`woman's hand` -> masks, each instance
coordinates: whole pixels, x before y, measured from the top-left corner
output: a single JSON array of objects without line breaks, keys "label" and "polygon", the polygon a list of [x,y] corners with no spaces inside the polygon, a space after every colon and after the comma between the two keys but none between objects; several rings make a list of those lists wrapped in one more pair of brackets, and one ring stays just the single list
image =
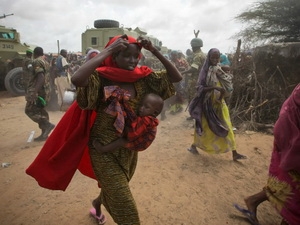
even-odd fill
[{"label": "woman's hand", "polygon": [[128,47],[129,43],[128,40],[128,36],[125,34],[121,36],[109,46],[108,45],[108,49],[111,49],[112,52],[118,52],[124,50]]},{"label": "woman's hand", "polygon": [[217,100],[216,101],[221,104],[222,102],[222,98],[223,100],[224,95],[221,94]]},{"label": "woman's hand", "polygon": [[103,146],[98,140],[94,139],[92,145],[93,143],[94,148],[100,152],[103,152]]},{"label": "woman's hand", "polygon": [[35,91],[34,93],[32,93],[29,95],[28,95],[25,97],[27,102],[32,105],[35,105],[38,97],[38,95]]},{"label": "woman's hand", "polygon": [[224,95],[225,93],[225,89],[222,87],[217,87],[219,86],[213,88],[220,92],[221,95]]},{"label": "woman's hand", "polygon": [[155,50],[157,49],[152,45],[152,42],[148,39],[143,38],[145,37],[139,36],[137,39],[137,41],[142,47],[151,52],[153,52]]},{"label": "woman's hand", "polygon": [[169,80],[174,83],[182,80],[182,76],[181,74],[173,64],[155,47],[150,40],[140,36],[140,37],[137,38],[137,41],[142,47],[151,52],[154,56],[158,58],[158,60],[162,63],[166,70],[168,75]]},{"label": "woman's hand", "polygon": [[101,65],[106,58],[123,50],[127,48],[129,44],[127,35],[122,35],[110,45],[104,49],[98,54],[94,57],[86,62],[75,72],[71,78],[72,83],[77,87],[84,87],[88,85],[88,80],[90,76],[95,70],[100,65]]},{"label": "woman's hand", "polygon": [[220,95],[218,99],[217,98],[217,102],[221,103],[223,98],[225,94],[225,89],[221,87],[216,87],[214,88],[220,92]]}]

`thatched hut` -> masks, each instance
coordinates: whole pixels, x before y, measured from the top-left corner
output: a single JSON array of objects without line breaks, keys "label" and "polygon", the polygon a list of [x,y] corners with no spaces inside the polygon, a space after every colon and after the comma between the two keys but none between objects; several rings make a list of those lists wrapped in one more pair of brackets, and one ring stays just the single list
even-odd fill
[{"label": "thatched hut", "polygon": [[263,124],[268,124],[266,127],[273,123],[277,120],[279,111],[283,102],[290,94],[293,89],[300,81],[300,43],[277,43],[257,47],[245,53],[238,53],[234,58],[232,69],[234,76],[234,91],[231,98],[230,105],[231,112],[233,123],[237,126],[247,124],[247,129],[252,129],[257,130]]}]

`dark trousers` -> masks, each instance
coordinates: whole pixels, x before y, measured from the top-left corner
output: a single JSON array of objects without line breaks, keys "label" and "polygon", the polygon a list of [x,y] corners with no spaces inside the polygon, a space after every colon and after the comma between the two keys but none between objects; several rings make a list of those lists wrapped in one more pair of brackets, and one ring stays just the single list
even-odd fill
[{"label": "dark trousers", "polygon": [[37,123],[38,123],[39,127],[41,130],[45,130],[49,125],[50,124],[49,120],[49,116],[48,112],[43,108],[45,107],[34,105],[36,104],[31,104],[27,102],[26,105],[25,110],[25,114],[32,120]]}]

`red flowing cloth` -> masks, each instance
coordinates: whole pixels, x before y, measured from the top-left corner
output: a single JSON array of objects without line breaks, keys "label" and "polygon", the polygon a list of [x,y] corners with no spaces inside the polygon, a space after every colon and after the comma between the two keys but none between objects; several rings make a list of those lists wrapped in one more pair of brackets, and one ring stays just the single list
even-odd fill
[{"label": "red flowing cloth", "polygon": [[[36,179],[36,180],[41,187],[53,190],[61,190],[65,191],[69,184],[77,169],[83,174],[96,180],[96,178],[92,168],[87,144],[89,139],[90,129],[96,117],[96,112],[92,110],[82,110],[75,101],[67,111],[56,126],[52,133],[47,140],[37,156],[28,168],[26,169],[26,173]],[[118,68],[110,55],[109,57],[104,60],[103,65],[96,69],[99,73],[99,75],[117,82],[134,82],[149,75],[152,71],[149,67],[137,67],[132,71],[130,71]],[[132,37],[128,36],[128,42],[131,44],[138,44],[136,40]],[[107,47],[121,36],[116,36],[108,42]]]}]

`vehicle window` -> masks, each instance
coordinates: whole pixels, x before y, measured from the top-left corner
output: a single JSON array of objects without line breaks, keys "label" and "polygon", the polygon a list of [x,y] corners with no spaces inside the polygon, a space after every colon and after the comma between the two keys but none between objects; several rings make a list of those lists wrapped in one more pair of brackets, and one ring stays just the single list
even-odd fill
[{"label": "vehicle window", "polygon": [[14,39],[14,33],[12,32],[9,33],[5,32],[0,32],[0,38],[9,39]]}]

